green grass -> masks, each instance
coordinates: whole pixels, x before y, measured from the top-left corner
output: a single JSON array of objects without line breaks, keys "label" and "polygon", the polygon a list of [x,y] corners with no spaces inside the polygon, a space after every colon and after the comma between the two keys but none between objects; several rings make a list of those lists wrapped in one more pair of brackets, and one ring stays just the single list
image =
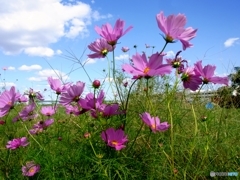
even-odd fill
[{"label": "green grass", "polygon": [[[102,140],[100,136],[101,132],[109,127],[119,127],[123,122],[123,116],[115,116],[108,119],[101,118],[97,119],[91,118],[88,113],[76,117],[67,115],[61,107],[53,117],[55,121],[53,125],[38,135],[30,136],[26,129],[30,129],[32,125],[43,118],[41,114],[37,119],[30,121],[12,123],[11,120],[16,113],[21,107],[16,107],[16,111],[12,110],[6,119],[6,124],[0,126],[0,135],[1,139],[0,152],[0,179],[4,179],[19,180],[28,178],[22,176],[21,167],[28,161],[34,161],[41,166],[41,171],[30,179],[54,179],[58,180],[63,179],[101,179],[150,179],[210,179],[210,171],[221,172],[240,172],[240,148],[239,144],[240,134],[240,122],[239,124],[240,113],[240,109],[227,109],[221,108],[215,105],[213,109],[205,109],[205,103],[196,101],[192,104],[187,103],[182,97],[174,98],[172,93],[156,96],[153,101],[143,93],[136,95],[131,95],[129,103],[129,108],[127,112],[125,133],[127,134],[129,141],[125,149],[120,151],[116,151],[107,146]],[[154,116],[159,116],[162,121],[172,122],[172,128],[165,132],[152,133],[140,119],[139,114],[147,111]],[[31,145],[14,150],[9,150],[5,147],[8,141],[14,138],[27,136]],[[90,138],[83,138],[86,131],[91,134]],[[207,116],[207,120],[203,122],[201,116]]]}]

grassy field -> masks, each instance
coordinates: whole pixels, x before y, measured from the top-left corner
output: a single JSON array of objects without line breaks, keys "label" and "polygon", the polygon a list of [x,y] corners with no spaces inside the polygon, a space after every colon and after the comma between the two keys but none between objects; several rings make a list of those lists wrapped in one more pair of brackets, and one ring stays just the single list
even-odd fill
[{"label": "grassy field", "polygon": [[[0,158],[1,162],[0,167],[0,179],[28,179],[22,175],[21,168],[27,161],[33,161],[40,165],[40,171],[30,179],[141,179],[210,179],[210,171],[219,172],[240,172],[240,155],[239,136],[240,124],[239,124],[240,112],[238,109],[227,109],[221,108],[216,105],[211,109],[205,109],[206,102],[201,102],[196,100],[192,103],[186,102],[183,97],[174,98],[173,91],[158,96],[154,95],[154,102],[144,91],[130,96],[127,116],[119,115],[108,118],[101,117],[94,119],[86,113],[79,116],[67,115],[63,107],[59,107],[55,115],[52,116],[54,123],[42,132],[37,135],[30,135],[29,130],[37,121],[47,119],[39,113],[38,117],[30,121],[18,121],[13,124],[12,119],[22,107],[20,105],[15,107],[5,119],[6,123],[0,126],[1,145]],[[102,131],[109,127],[119,128],[123,123],[126,117],[125,133],[129,140],[124,149],[117,151],[105,144],[100,135]],[[159,116],[161,121],[167,121],[171,126],[167,131],[154,133],[145,125],[138,115],[144,112],[150,112],[155,116]],[[8,141],[17,137],[27,137],[30,145],[13,150],[6,149],[6,145]],[[40,105],[37,110],[41,109]]]}]

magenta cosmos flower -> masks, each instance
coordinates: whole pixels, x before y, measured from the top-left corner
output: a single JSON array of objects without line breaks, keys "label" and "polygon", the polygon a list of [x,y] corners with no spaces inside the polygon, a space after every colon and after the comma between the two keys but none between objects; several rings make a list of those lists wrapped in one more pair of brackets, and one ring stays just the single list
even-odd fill
[{"label": "magenta cosmos flower", "polygon": [[125,31],[123,31],[125,24],[124,20],[118,19],[115,24],[114,28],[109,24],[102,25],[102,27],[101,28],[97,26],[95,28],[96,32],[107,41],[107,43],[111,45],[111,46],[115,46],[116,45],[119,38],[120,38],[133,28],[132,26],[128,27]]},{"label": "magenta cosmos flower", "polygon": [[55,112],[56,112],[54,107],[50,106],[42,106],[41,111],[42,114],[46,116],[51,116],[55,114]]},{"label": "magenta cosmos flower", "polygon": [[144,53],[141,55],[137,53],[137,54],[132,57],[133,66],[129,65],[130,64],[125,64],[122,66],[122,70],[127,72],[133,74],[134,78],[143,78],[141,77],[149,78],[158,75],[163,75],[171,73],[172,68],[171,65],[167,64],[162,64],[164,55],[159,53],[152,54],[148,61],[145,53]]},{"label": "magenta cosmos flower", "polygon": [[10,110],[14,108],[14,105],[17,100],[18,102],[18,99],[20,95],[15,92],[15,88],[13,85],[10,90],[5,90],[0,96],[0,117],[2,117],[6,115]]},{"label": "magenta cosmos flower", "polygon": [[80,98],[80,97],[83,92],[85,85],[86,84],[80,81],[79,81],[75,84],[77,85],[70,85],[70,86],[66,91],[61,94],[60,100],[60,104],[64,105],[64,106],[69,104],[73,102],[78,102]]},{"label": "magenta cosmos flower", "polygon": [[194,71],[195,69],[195,73],[199,75],[203,78],[202,80],[204,84],[209,84],[207,83],[211,82],[215,84],[221,84],[228,85],[228,77],[222,77],[214,76],[214,72],[216,68],[216,66],[208,65],[203,68],[202,65],[202,61],[199,61],[193,65],[195,65]]},{"label": "magenta cosmos flower", "polygon": [[44,130],[49,126],[54,123],[54,120],[53,119],[49,119],[44,121],[39,121],[38,123],[33,125],[32,129],[28,131],[32,134],[36,134],[40,133]]},{"label": "magenta cosmos flower", "polygon": [[96,98],[95,96],[94,98],[94,94],[92,93],[88,93],[85,98],[86,99],[82,99],[82,97],[79,101],[79,105],[84,109],[88,111],[88,110],[92,110],[98,108],[99,108],[99,106],[103,103],[104,97],[104,93],[102,89]]},{"label": "magenta cosmos flower", "polygon": [[188,42],[196,36],[197,29],[193,29],[192,27],[184,28],[184,27],[186,24],[186,16],[182,14],[175,15],[171,15],[167,17],[165,17],[162,11],[156,16],[158,26],[160,29],[165,35],[164,39],[165,39],[167,43],[173,43],[175,39],[176,40],[180,40],[183,46],[183,50],[185,50],[187,48],[192,46],[193,45]]},{"label": "magenta cosmos flower", "polygon": [[28,141],[27,143],[27,138],[25,137],[21,137],[23,138],[17,138],[10,141],[9,140],[6,146],[6,148],[11,149],[13,150],[18,148],[22,146],[23,147],[27,146],[29,143]]},{"label": "magenta cosmos flower", "polygon": [[102,139],[106,142],[107,145],[116,149],[117,151],[122,149],[126,147],[124,144],[128,141],[127,136],[124,135],[124,131],[121,129],[115,130],[114,128],[111,128],[107,129],[108,130],[102,132],[101,135]]},{"label": "magenta cosmos flower", "polygon": [[22,119],[23,120],[31,120],[37,117],[39,115],[34,112],[36,107],[36,104],[34,103],[32,103],[24,107],[22,111],[20,113],[19,111],[18,117]]},{"label": "magenta cosmos flower", "polygon": [[193,67],[188,67],[184,69],[183,70],[182,74],[181,79],[183,82],[184,89],[185,88],[189,88],[191,90],[196,91],[202,83],[202,79],[201,79],[199,74],[196,74]]},{"label": "magenta cosmos flower", "polygon": [[70,85],[70,83],[68,83],[64,85],[62,83],[59,79],[53,79],[52,77],[48,77],[48,82],[52,90],[54,90],[56,93],[58,95],[67,90],[67,89]]},{"label": "magenta cosmos flower", "polygon": [[33,176],[38,172],[40,171],[40,165],[34,163],[36,162],[32,161],[29,161],[31,162],[26,162],[26,165],[24,166],[22,166],[22,175],[24,176],[29,176],[27,177],[32,176]]},{"label": "magenta cosmos flower", "polygon": [[107,56],[108,52],[109,52],[113,51],[114,47],[108,44],[106,40],[102,38],[98,39],[94,42],[89,45],[88,46],[89,49],[94,52],[93,54],[89,54],[88,57],[91,58],[105,58]]},{"label": "magenta cosmos flower", "polygon": [[151,128],[152,132],[157,133],[155,132],[160,131],[162,132],[168,130],[168,128],[171,126],[167,123],[169,122],[163,122],[161,123],[159,118],[157,117],[150,117],[152,116],[148,113],[146,112],[141,114],[140,115],[140,116],[145,124],[147,125]]}]

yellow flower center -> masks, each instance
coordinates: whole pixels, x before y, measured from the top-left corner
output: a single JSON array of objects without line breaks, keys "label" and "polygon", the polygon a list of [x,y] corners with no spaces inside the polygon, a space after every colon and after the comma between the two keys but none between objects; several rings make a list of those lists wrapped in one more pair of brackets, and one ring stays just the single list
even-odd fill
[{"label": "yellow flower center", "polygon": [[143,72],[145,73],[143,74],[147,74],[149,72],[150,68],[148,67],[146,67]]},{"label": "yellow flower center", "polygon": [[117,144],[118,146],[118,142],[113,140],[111,143],[116,146]]},{"label": "yellow flower center", "polygon": [[30,173],[34,173],[35,172],[35,168],[33,167],[32,167],[27,171]]},{"label": "yellow flower center", "polygon": [[165,39],[166,41],[170,43],[173,42],[174,39],[169,35],[167,35]]},{"label": "yellow flower center", "polygon": [[105,57],[106,56],[108,52],[107,49],[105,49],[101,51],[101,54]]}]

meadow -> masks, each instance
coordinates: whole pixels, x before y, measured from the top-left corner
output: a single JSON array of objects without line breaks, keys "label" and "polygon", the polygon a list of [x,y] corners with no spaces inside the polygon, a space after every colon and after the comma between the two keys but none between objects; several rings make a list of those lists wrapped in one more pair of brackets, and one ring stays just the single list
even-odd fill
[{"label": "meadow", "polygon": [[[164,39],[165,45],[161,51],[148,56],[144,53],[134,55],[128,64],[122,66],[122,71],[115,67],[114,50],[118,46],[117,40],[131,30],[131,26],[124,31],[124,21],[117,20],[114,28],[104,24],[101,28],[96,28],[97,33],[102,37],[88,46],[94,53],[87,56],[94,58],[104,58],[109,55],[109,77],[113,78],[111,85],[118,93],[111,101],[105,99],[103,88],[104,83],[97,80],[90,82],[62,83],[60,79],[47,78],[50,87],[57,95],[56,102],[46,105],[40,103],[43,99],[42,94],[31,89],[26,94],[19,94],[14,87],[7,89],[0,94],[0,115],[1,119],[0,130],[0,179],[20,180],[25,179],[54,180],[67,179],[71,180],[90,179],[112,179],[116,180],[121,179],[127,180],[132,179],[161,179],[165,180],[178,179],[215,179],[219,175],[225,176],[226,174],[215,174],[216,177],[211,177],[209,172],[240,172],[240,166],[239,125],[240,112],[239,108],[227,108],[221,107],[210,99],[206,101],[201,99],[201,89],[210,84],[218,84],[225,85],[229,83],[227,77],[219,77],[214,75],[215,66],[208,65],[203,67],[199,60],[192,68],[186,64],[186,60],[182,60],[180,56],[181,51],[177,52],[175,58],[165,61],[163,52],[166,46],[176,40],[180,40],[184,50],[191,47],[190,40],[195,37],[196,30],[183,28],[184,24],[186,17],[181,15],[165,18],[162,12],[157,15],[159,18],[158,25],[165,35]],[[188,99],[187,88],[199,93],[190,102]],[[86,84],[92,85],[92,92],[83,97],[82,93]],[[129,74],[132,74],[132,81],[125,81]],[[240,175],[230,178],[237,179]],[[122,51],[127,52],[126,46]],[[167,24],[171,24],[166,31]],[[210,107],[205,105],[211,103]],[[83,65],[79,62],[83,69]]]}]

